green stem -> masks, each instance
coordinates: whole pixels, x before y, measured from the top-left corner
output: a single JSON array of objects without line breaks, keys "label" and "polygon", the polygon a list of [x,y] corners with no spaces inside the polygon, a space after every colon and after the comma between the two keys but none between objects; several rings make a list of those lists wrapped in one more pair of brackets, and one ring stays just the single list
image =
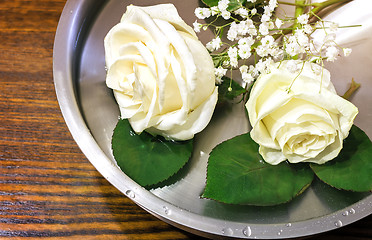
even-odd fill
[{"label": "green stem", "polygon": [[303,4],[301,5],[297,3],[290,2],[278,1],[278,4],[288,5],[295,6],[302,6],[303,7],[308,6],[310,5]]},{"label": "green stem", "polygon": [[353,0],[328,0],[320,3],[316,3],[312,4],[314,7],[312,10],[313,13],[316,14],[326,8],[332,5],[342,3],[346,3],[351,1]]},{"label": "green stem", "polygon": [[295,0],[296,7],[295,10],[295,14],[294,18],[295,16],[294,31],[295,31],[298,25],[298,23],[297,18],[304,13],[306,0]]},{"label": "green stem", "polygon": [[353,77],[351,84],[350,83],[350,88],[346,91],[344,95],[342,96],[343,98],[348,100],[351,96],[360,86],[360,84],[355,82]]}]

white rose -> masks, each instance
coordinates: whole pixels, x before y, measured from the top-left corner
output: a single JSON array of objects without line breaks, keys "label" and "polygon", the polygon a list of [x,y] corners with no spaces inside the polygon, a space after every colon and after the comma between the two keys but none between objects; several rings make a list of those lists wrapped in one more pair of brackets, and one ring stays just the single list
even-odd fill
[{"label": "white rose", "polygon": [[290,61],[282,61],[271,66],[271,72],[260,76],[255,83],[250,94],[250,97],[246,105],[252,127],[251,134],[252,139],[260,145],[259,151],[266,162],[276,165],[287,159],[290,163],[311,162],[322,164],[336,157],[342,148],[343,139],[347,137],[350,129],[359,110],[353,104],[337,95],[333,85],[330,80],[330,73],[318,65],[306,62],[301,72],[302,62],[300,62],[300,69],[296,72],[288,70],[287,65]]},{"label": "white rose", "polygon": [[113,89],[115,97],[119,105],[122,118],[127,118],[135,132],[140,133],[145,130],[154,135],[162,135],[169,139],[180,140],[191,139],[197,133],[204,129],[211,119],[217,100],[218,89],[215,85],[214,66],[209,53],[198,39],[193,29],[180,18],[175,7],[171,3],[146,7],[128,6],[120,22],[109,31],[104,42],[106,58],[107,74],[106,82],[107,86]]}]

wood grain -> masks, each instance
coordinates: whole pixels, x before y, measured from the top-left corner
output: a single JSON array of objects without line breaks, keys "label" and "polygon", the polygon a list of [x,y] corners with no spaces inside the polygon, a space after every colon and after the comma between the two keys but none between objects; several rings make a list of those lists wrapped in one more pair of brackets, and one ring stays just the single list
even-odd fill
[{"label": "wood grain", "polygon": [[[59,0],[16,0],[10,1],[0,0],[0,239],[10,238],[15,239],[86,239],[195,239],[199,237],[175,228],[157,219],[140,208],[113,187],[98,173],[81,152],[69,133],[60,112],[54,89],[52,70],[52,59],[54,35],[65,1]],[[370,216],[351,225],[307,239],[372,239],[371,225],[372,218]]]}]

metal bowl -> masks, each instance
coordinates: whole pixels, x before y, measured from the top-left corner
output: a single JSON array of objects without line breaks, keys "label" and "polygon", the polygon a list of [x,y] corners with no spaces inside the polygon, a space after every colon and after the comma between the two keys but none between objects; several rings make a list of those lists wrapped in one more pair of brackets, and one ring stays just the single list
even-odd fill
[{"label": "metal bowl", "polygon": [[[173,225],[196,234],[208,237],[220,237],[253,238],[264,239],[297,237],[310,235],[334,229],[352,223],[372,213],[372,195],[368,193],[356,193],[336,190],[316,180],[308,190],[303,194],[289,203],[271,207],[260,207],[228,205],[205,199],[199,197],[205,185],[206,165],[209,151],[218,143],[248,130],[247,118],[241,106],[237,105],[230,108],[220,108],[205,131],[197,135],[195,141],[196,148],[192,158],[186,167],[169,185],[149,190],[138,185],[117,167],[113,158],[110,145],[112,133],[118,119],[119,111],[111,91],[105,85],[105,69],[103,39],[109,29],[119,21],[128,4],[143,5],[153,5],[164,1],[113,0],[109,1],[71,0],[66,3],[57,30],[54,48],[54,79],[57,96],[65,120],[75,140],[88,159],[107,180],[124,194],[150,213]],[[346,19],[354,19],[366,25],[354,31],[354,35],[347,32],[340,37],[347,47],[353,47],[353,53],[349,58],[341,59],[336,63],[326,67],[331,71],[333,81],[340,92],[344,92],[352,77],[363,86],[357,93],[352,100],[358,107],[360,111],[355,123],[371,137],[372,129],[370,122],[372,115],[371,95],[372,83],[372,55],[371,24],[372,14],[368,12],[370,7],[357,8],[357,4],[371,5],[371,1],[362,0],[353,2],[328,17],[337,18],[343,14],[353,15],[348,18],[340,18],[344,23]],[[172,0],[182,17],[190,26],[195,19],[193,11],[200,1]]]}]

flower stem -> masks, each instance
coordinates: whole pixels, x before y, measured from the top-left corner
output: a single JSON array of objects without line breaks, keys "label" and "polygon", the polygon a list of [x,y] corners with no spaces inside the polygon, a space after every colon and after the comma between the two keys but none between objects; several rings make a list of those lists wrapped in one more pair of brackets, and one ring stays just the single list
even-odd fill
[{"label": "flower stem", "polygon": [[278,1],[278,4],[289,5],[296,6],[300,6],[305,7],[303,6],[307,6],[309,5],[295,3],[291,2]]},{"label": "flower stem", "polygon": [[313,4],[314,8],[312,10],[313,13],[316,14],[326,8],[332,5],[342,3],[346,3],[351,1],[353,0],[329,0],[319,3],[315,3]]},{"label": "flower stem", "polygon": [[348,100],[351,96],[360,86],[360,84],[355,82],[353,77],[352,80],[352,81],[349,88],[344,94],[342,97],[343,97],[343,98]]},{"label": "flower stem", "polygon": [[[295,0],[296,7],[295,10],[295,16],[293,16],[297,19],[297,17],[298,17],[303,14],[305,7],[306,0]],[[296,23],[297,23],[297,20],[296,21],[295,19]]]}]

